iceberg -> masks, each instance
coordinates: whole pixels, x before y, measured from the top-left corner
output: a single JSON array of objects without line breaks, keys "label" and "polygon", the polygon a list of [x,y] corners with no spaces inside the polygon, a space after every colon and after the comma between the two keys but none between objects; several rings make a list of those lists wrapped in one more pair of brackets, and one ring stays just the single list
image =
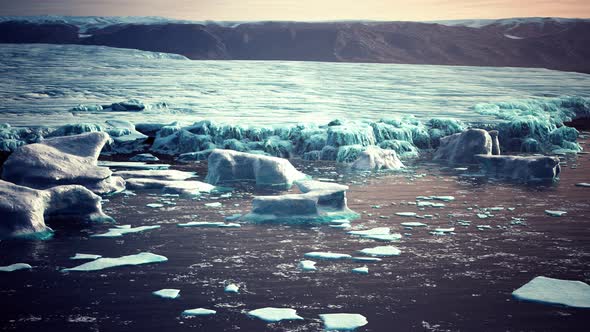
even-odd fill
[{"label": "iceberg", "polygon": [[397,216],[408,217],[416,217],[417,214],[414,212],[397,212],[395,213]]},{"label": "iceberg", "polygon": [[556,279],[542,276],[538,276],[511,293],[513,296],[520,300],[536,302],[548,304],[561,305],[578,308],[590,308],[590,285],[580,281],[566,280]]},{"label": "iceberg", "polygon": [[13,184],[5,181],[0,180],[0,214],[2,218],[0,225],[0,237],[8,237],[47,233],[53,232],[45,223],[48,220],[65,217],[79,221],[115,221],[103,213],[101,205],[101,198],[89,190],[79,185],[58,186],[44,190],[38,190]]},{"label": "iceberg", "polygon": [[369,147],[361,152],[356,160],[352,163],[351,168],[355,170],[371,171],[386,170],[395,170],[405,167],[398,157],[394,150],[387,150],[376,147]]},{"label": "iceberg", "polygon": [[182,316],[205,316],[212,315],[216,314],[216,311],[214,310],[202,308],[197,308],[195,309],[189,309],[185,310],[182,312]]},{"label": "iceberg", "polygon": [[369,271],[368,267],[364,266],[365,267],[354,268],[352,269],[352,273],[363,274],[368,274],[369,272]]},{"label": "iceberg", "polygon": [[156,291],[152,292],[153,295],[164,298],[170,299],[174,299],[179,297],[180,290],[176,289],[163,289]]},{"label": "iceberg", "polygon": [[336,259],[347,259],[351,258],[351,255],[338,253],[326,252],[309,252],[304,254],[304,256],[308,258],[313,258],[331,260]]},{"label": "iceberg", "polygon": [[247,313],[249,315],[271,323],[278,322],[282,320],[303,320],[303,318],[297,315],[296,309],[286,308],[282,308],[266,307],[263,308],[252,310]]},{"label": "iceberg", "polygon": [[327,222],[344,218],[354,218],[358,215],[350,210],[347,205],[346,192],[347,186],[331,183],[309,180],[294,182],[303,194],[291,194],[276,196],[257,196],[253,199],[251,212],[243,217],[246,220],[258,222],[274,221],[281,222]]},{"label": "iceberg", "polygon": [[424,227],[428,226],[427,224],[420,222],[403,222],[399,225],[406,227]]},{"label": "iceberg", "polygon": [[480,164],[482,171],[491,176],[513,180],[524,181],[529,181],[556,180],[559,176],[561,170],[559,158],[546,156],[504,156],[476,155],[475,160]]},{"label": "iceberg", "polygon": [[94,132],[79,135],[53,138],[38,143],[26,145],[19,148],[10,155],[3,166],[2,179],[21,185],[37,189],[45,189],[55,186],[76,184],[81,185],[98,194],[106,194],[125,190],[125,181],[119,177],[112,177],[112,172],[107,168],[97,166],[97,160],[103,146],[109,139],[108,133]]},{"label": "iceberg", "polygon": [[230,283],[224,288],[224,292],[229,293],[238,293],[240,286],[236,284]]},{"label": "iceberg", "polygon": [[373,257],[352,257],[352,260],[358,262],[373,263],[378,262],[383,260],[381,258]]},{"label": "iceberg", "polygon": [[76,253],[75,256],[70,257],[70,259],[75,260],[93,260],[103,257],[100,255],[90,254]]},{"label": "iceberg", "polygon": [[28,264],[24,263],[17,263],[6,266],[0,266],[0,272],[12,272],[22,270],[28,270],[32,269],[32,266]]},{"label": "iceberg", "polygon": [[488,156],[492,155],[492,138],[488,132],[482,129],[470,129],[466,131],[441,138],[439,147],[436,151],[433,158],[435,160],[444,160],[451,164],[476,164],[475,155],[484,155]]},{"label": "iceberg", "polygon": [[560,217],[568,213],[566,211],[550,210],[546,210],[544,211],[547,215],[555,217]]},{"label": "iceberg", "polygon": [[93,261],[71,268],[62,269],[61,272],[84,272],[101,270],[109,268],[132,265],[138,265],[165,262],[169,259],[163,256],[146,252],[142,252],[142,253],[114,258],[99,258]]},{"label": "iceberg", "polygon": [[334,313],[330,314],[323,314],[319,315],[324,324],[325,331],[350,331],[368,324],[367,320],[364,316],[360,314],[348,313]]},{"label": "iceberg", "polygon": [[206,179],[207,182],[214,185],[221,183],[240,181],[254,181],[257,186],[266,187],[271,187],[290,188],[292,184],[296,181],[305,179],[307,176],[295,169],[288,160],[280,158],[240,152],[216,149],[211,152],[208,161],[208,171]]},{"label": "iceberg", "polygon": [[360,253],[371,256],[383,257],[390,256],[397,256],[401,254],[401,252],[397,247],[391,246],[376,246],[378,247],[370,248],[366,248],[359,251]]}]

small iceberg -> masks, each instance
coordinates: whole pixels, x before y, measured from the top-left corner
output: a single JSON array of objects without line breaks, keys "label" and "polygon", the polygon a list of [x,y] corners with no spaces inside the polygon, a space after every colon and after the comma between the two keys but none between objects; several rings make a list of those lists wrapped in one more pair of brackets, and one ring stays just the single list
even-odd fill
[{"label": "small iceberg", "polygon": [[160,208],[164,207],[164,204],[156,203],[150,203],[145,205],[148,207],[153,208]]},{"label": "small iceberg", "polygon": [[327,259],[347,259],[351,258],[351,255],[338,253],[326,252],[310,252],[303,255],[308,258]]},{"label": "small iceberg", "polygon": [[239,285],[231,283],[232,284],[228,284],[224,289],[225,292],[228,293],[238,293],[240,287],[239,286]]},{"label": "small iceberg", "polygon": [[192,221],[194,222],[180,223],[176,225],[179,227],[209,227],[228,228],[237,228],[241,227],[241,225],[237,223],[212,222],[204,221]]},{"label": "small iceberg", "polygon": [[397,247],[391,246],[376,246],[378,247],[370,248],[366,248],[359,251],[360,253],[371,256],[380,256],[384,257],[389,256],[397,256],[401,254],[401,252]]},{"label": "small iceberg", "polygon": [[160,228],[160,225],[142,226],[132,228],[128,225],[122,225],[115,228],[109,228],[108,232],[99,234],[94,234],[89,237],[108,237],[106,238],[120,237],[126,234],[131,233],[143,232],[143,231],[155,229]]},{"label": "small iceberg", "polygon": [[566,211],[550,210],[545,210],[545,213],[548,215],[555,217],[560,217],[568,213]]},{"label": "small iceberg", "polygon": [[556,279],[542,276],[538,276],[511,293],[514,297],[520,300],[530,301],[548,304],[555,304],[579,308],[590,308],[590,285],[580,281],[566,280]]},{"label": "small iceberg", "polygon": [[416,217],[417,214],[414,212],[397,212],[395,213],[397,216],[408,217]]},{"label": "small iceberg", "polygon": [[103,257],[100,255],[90,254],[76,253],[75,256],[70,257],[70,259],[75,260],[93,260]]},{"label": "small iceberg", "polygon": [[352,257],[352,260],[357,262],[361,262],[372,263],[382,261],[382,259],[381,258],[373,257]]},{"label": "small iceberg", "polygon": [[282,320],[303,320],[303,318],[298,315],[295,309],[285,308],[264,307],[264,308],[256,309],[248,312],[247,314],[254,317],[258,318],[267,322],[278,322]]},{"label": "small iceberg", "polygon": [[364,266],[365,267],[361,267],[352,269],[353,274],[354,273],[361,274],[368,274],[369,272],[368,267]]},{"label": "small iceberg", "polygon": [[203,204],[207,207],[216,208],[222,207],[222,203],[218,202],[212,202],[214,203],[209,203]]},{"label": "small iceberg", "polygon": [[146,252],[142,252],[142,253],[114,258],[100,258],[72,268],[61,269],[62,272],[70,272],[74,271],[79,272],[95,271],[115,267],[131,265],[137,265],[154,263],[165,262],[169,259],[164,256]]},{"label": "small iceberg", "polygon": [[180,290],[176,289],[163,289],[156,291],[152,292],[153,295],[163,298],[172,299],[178,298],[179,296]]},{"label": "small iceberg", "polygon": [[590,187],[590,183],[586,183],[584,182],[582,183],[576,183],[575,186],[582,187]]},{"label": "small iceberg", "polygon": [[419,222],[403,222],[399,225],[406,227],[426,227],[427,225],[427,224]]},{"label": "small iceberg", "polygon": [[24,263],[17,263],[6,266],[0,266],[0,272],[12,272],[20,270],[28,270],[32,269],[32,266],[28,264]]},{"label": "small iceberg", "polygon": [[348,234],[361,236],[363,238],[376,240],[383,241],[397,241],[401,239],[402,235],[398,233],[390,234],[390,227],[380,227],[371,229],[358,231],[349,231]]},{"label": "small iceberg", "polygon": [[301,270],[306,271],[314,271],[318,269],[315,266],[316,262],[314,261],[308,260],[304,260],[299,262],[298,266]]},{"label": "small iceberg", "polygon": [[192,309],[184,310],[181,315],[184,316],[205,316],[212,315],[216,314],[216,311],[214,310],[202,308],[195,308],[197,309]]},{"label": "small iceberg", "polygon": [[368,324],[367,320],[364,316],[359,314],[343,313],[336,313],[332,314],[323,314],[319,315],[324,324],[325,330],[330,331],[336,330],[337,331],[350,331]]}]

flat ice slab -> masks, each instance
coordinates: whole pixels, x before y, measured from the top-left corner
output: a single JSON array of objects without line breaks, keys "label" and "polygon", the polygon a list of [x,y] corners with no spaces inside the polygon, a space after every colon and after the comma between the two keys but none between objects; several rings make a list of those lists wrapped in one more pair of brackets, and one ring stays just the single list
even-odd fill
[{"label": "flat ice slab", "polygon": [[316,262],[309,260],[302,260],[304,261],[300,261],[298,266],[301,270],[306,271],[313,271],[317,270],[316,265],[315,267]]},{"label": "flat ice slab", "polygon": [[179,297],[180,290],[176,289],[163,289],[156,291],[152,292],[153,295],[164,298],[170,299],[174,299]]},{"label": "flat ice slab", "polygon": [[156,169],[158,170],[126,170],[116,171],[113,175],[119,176],[125,179],[134,178],[146,178],[159,180],[176,181],[180,181],[195,177],[198,175],[193,172],[189,172],[183,171],[166,169],[164,170]]},{"label": "flat ice slab", "polygon": [[90,254],[76,253],[75,256],[70,257],[70,259],[75,260],[93,260],[103,257],[100,255]]},{"label": "flat ice slab", "polygon": [[419,222],[403,222],[399,225],[406,227],[426,227],[427,225],[427,224]]},{"label": "flat ice slab", "polygon": [[182,312],[182,316],[203,316],[212,315],[216,314],[216,311],[214,310],[202,308],[197,308],[195,309],[191,309],[185,310]]},{"label": "flat ice slab", "polygon": [[319,315],[322,320],[324,324],[325,330],[330,331],[336,330],[337,331],[351,331],[357,328],[368,324],[367,320],[364,316],[359,314],[345,313],[336,313],[332,314],[323,314]]},{"label": "flat ice slab", "polygon": [[137,265],[155,263],[164,262],[168,260],[165,256],[163,256],[146,252],[142,252],[142,253],[114,258],[102,258],[71,268],[62,269],[62,272],[66,272],[77,271],[81,272],[101,270],[109,268],[130,265]]},{"label": "flat ice slab", "polygon": [[169,169],[170,165],[166,164],[149,164],[142,162],[126,162],[104,161],[98,161],[98,166],[113,168],[135,169],[150,170],[164,170]]},{"label": "flat ice slab", "polygon": [[264,308],[256,309],[248,312],[248,315],[258,318],[267,322],[277,322],[283,320],[303,320],[303,318],[297,315],[296,309],[286,308],[282,308],[266,307]]},{"label": "flat ice slab", "polygon": [[372,256],[397,256],[401,254],[401,252],[397,247],[391,246],[379,246],[377,247],[371,248],[367,248],[360,250],[360,253]]},{"label": "flat ice slab", "polygon": [[304,256],[309,258],[328,259],[346,259],[351,258],[351,255],[338,253],[326,252],[309,252],[304,255]]},{"label": "flat ice slab", "polygon": [[541,276],[537,276],[529,282],[516,290],[511,294],[516,298],[521,300],[537,302],[549,304],[557,304],[571,307],[584,308],[590,308],[590,285],[581,281],[565,280],[557,279]]},{"label": "flat ice slab", "polygon": [[353,268],[352,271],[353,273],[362,274],[368,274],[369,272],[368,267],[364,266],[366,267]]},{"label": "flat ice slab", "polygon": [[28,264],[24,263],[17,263],[6,266],[0,266],[0,272],[11,272],[21,270],[28,270],[32,269],[32,266]]},{"label": "flat ice slab", "polygon": [[394,214],[398,215],[396,216],[409,217],[416,217],[416,213],[414,212],[398,212]]},{"label": "flat ice slab", "polygon": [[545,210],[545,213],[548,215],[555,217],[560,217],[568,213],[565,211],[549,210]]},{"label": "flat ice slab", "polygon": [[122,225],[115,228],[110,228],[107,233],[95,234],[91,235],[91,237],[106,237],[110,238],[115,237],[120,237],[126,234],[131,233],[144,232],[142,231],[156,229],[161,227],[158,225],[144,226],[134,227],[130,227],[130,225]]}]

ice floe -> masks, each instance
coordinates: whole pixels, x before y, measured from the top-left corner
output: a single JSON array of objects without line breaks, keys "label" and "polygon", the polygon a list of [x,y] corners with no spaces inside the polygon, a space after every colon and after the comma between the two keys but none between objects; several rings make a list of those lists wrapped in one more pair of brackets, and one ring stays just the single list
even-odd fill
[{"label": "ice floe", "polygon": [[357,170],[371,171],[386,170],[392,170],[399,169],[404,167],[403,163],[399,159],[395,151],[382,149],[378,147],[369,147],[360,153],[357,159],[352,163],[351,168]]},{"label": "ice floe", "polygon": [[122,170],[114,172],[114,175],[119,176],[125,179],[136,178],[145,178],[158,180],[177,181],[182,181],[191,178],[196,177],[196,173],[183,171],[166,169],[167,170]]},{"label": "ice floe", "polygon": [[141,153],[143,154],[138,154],[129,159],[131,161],[139,162],[154,161],[159,161],[159,158],[149,153]]},{"label": "ice floe", "polygon": [[308,271],[313,271],[317,270],[315,261],[308,260],[304,260],[299,262],[298,266],[301,270]]},{"label": "ice floe", "polygon": [[163,193],[170,194],[176,194],[186,196],[198,196],[203,193],[209,193],[216,189],[216,187],[207,183],[196,181],[173,181],[144,178],[131,178],[127,180],[127,187],[134,190],[143,189],[161,189]]},{"label": "ice floe", "polygon": [[178,298],[180,293],[180,290],[176,289],[163,289],[156,291],[152,292],[153,295],[163,298],[172,299]]},{"label": "ice floe", "polygon": [[191,221],[193,222],[181,223],[177,224],[178,227],[208,227],[227,228],[238,228],[242,225],[235,223],[214,222],[202,221]]},{"label": "ice floe", "polygon": [[590,308],[590,285],[580,281],[556,279],[542,276],[538,276],[511,293],[514,297],[521,300],[537,302],[549,304],[554,304],[580,308]]},{"label": "ice floe", "polygon": [[559,158],[546,156],[504,156],[478,155],[474,157],[480,165],[482,169],[486,174],[494,177],[503,178],[520,181],[529,181],[554,180],[558,178],[561,171],[559,162]]},{"label": "ice floe", "polygon": [[146,252],[142,252],[142,253],[114,258],[108,258],[102,257],[75,267],[62,269],[62,272],[82,272],[102,270],[104,269],[116,267],[134,265],[138,265],[155,263],[166,262],[168,259],[164,256]]},{"label": "ice floe", "polygon": [[379,246],[371,248],[366,248],[359,251],[360,253],[371,256],[383,257],[392,256],[397,256],[401,254],[401,249],[400,251],[397,247],[391,246]]},{"label": "ice floe", "polygon": [[383,260],[381,258],[373,257],[352,257],[352,259],[353,261],[369,263],[373,263],[378,262]]},{"label": "ice floe", "polygon": [[350,259],[352,255],[339,253],[325,252],[309,252],[304,254],[304,256],[308,258],[324,259],[328,260],[337,259]]},{"label": "ice floe", "polygon": [[240,286],[236,284],[232,283],[229,284],[224,287],[224,292],[229,293],[238,293],[239,291]]},{"label": "ice floe", "polygon": [[319,315],[324,325],[324,329],[327,331],[350,331],[368,324],[367,320],[364,316],[360,314],[348,313],[334,313],[330,314],[323,314]]},{"label": "ice floe", "polygon": [[32,269],[32,266],[28,264],[24,263],[17,263],[6,266],[0,266],[0,272],[12,272],[22,270],[28,270]]},{"label": "ice floe", "polygon": [[488,132],[482,129],[469,129],[463,132],[444,137],[440,139],[440,145],[433,158],[436,160],[444,160],[451,164],[472,164],[476,162],[474,155],[492,155],[492,138]]},{"label": "ice floe", "polygon": [[278,322],[282,320],[303,320],[303,318],[298,315],[295,309],[287,308],[282,308],[266,307],[249,311],[248,310],[248,315],[252,316],[271,323]]},{"label": "ice floe", "polygon": [[365,267],[354,268],[352,269],[352,273],[363,274],[368,274],[369,272],[369,271],[368,267],[364,266]]},{"label": "ice floe", "polygon": [[94,260],[102,257],[101,255],[91,254],[76,253],[75,256],[70,257],[70,259],[75,260]]},{"label": "ice floe", "polygon": [[202,308],[197,308],[195,309],[188,309],[183,311],[181,315],[184,316],[205,316],[212,315],[216,314],[216,311],[214,310]]},{"label": "ice floe", "polygon": [[408,217],[416,217],[417,214],[414,212],[397,212],[395,213],[397,216]]},{"label": "ice floe", "polygon": [[545,210],[545,213],[548,215],[555,217],[559,217],[563,216],[568,213],[566,211],[550,210]]},{"label": "ice floe", "polygon": [[39,143],[22,146],[12,153],[3,165],[2,179],[21,185],[37,189],[44,189],[59,185],[67,185],[76,184],[81,185],[98,194],[106,194],[125,190],[125,181],[119,177],[112,177],[112,172],[107,168],[97,166],[97,160],[101,150],[109,138],[108,134],[100,132],[93,132],[79,135],[60,137],[44,140]]},{"label": "ice floe", "polygon": [[133,233],[142,232],[147,230],[151,230],[160,228],[160,225],[142,226],[134,227],[130,227],[130,225],[123,225],[113,228],[109,228],[108,232],[99,234],[94,234],[90,237],[105,237],[107,238],[120,237],[126,234]]},{"label": "ice floe", "polygon": [[97,166],[105,167],[123,169],[151,170],[165,170],[170,168],[170,165],[166,164],[149,164],[142,162],[128,162],[106,161],[99,161]]},{"label": "ice floe", "polygon": [[424,227],[428,226],[427,224],[420,222],[403,222],[399,225],[406,227]]}]

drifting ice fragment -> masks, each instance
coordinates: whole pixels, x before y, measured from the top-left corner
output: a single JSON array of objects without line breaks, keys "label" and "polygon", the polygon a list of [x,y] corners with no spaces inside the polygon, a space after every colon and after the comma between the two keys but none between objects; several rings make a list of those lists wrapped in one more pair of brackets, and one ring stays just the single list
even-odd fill
[{"label": "drifting ice fragment", "polygon": [[350,331],[368,324],[367,320],[364,316],[359,314],[341,313],[336,313],[334,314],[323,314],[319,315],[322,320],[324,324],[325,330],[330,331],[334,330],[339,331]]},{"label": "drifting ice fragment", "polygon": [[76,253],[75,256],[70,257],[70,259],[75,260],[94,260],[102,257],[101,255],[87,254]]},{"label": "drifting ice fragment", "polygon": [[160,208],[164,207],[164,205],[159,203],[150,203],[145,205],[148,207],[153,208]]},{"label": "drifting ice fragment", "polygon": [[298,316],[295,309],[285,308],[280,308],[267,307],[263,308],[257,309],[248,312],[248,315],[258,318],[267,322],[277,322],[283,320],[303,320],[303,317]]},{"label": "drifting ice fragment", "polygon": [[230,293],[238,293],[239,289],[239,286],[235,284],[228,284],[224,289],[225,292]]},{"label": "drifting ice fragment", "polygon": [[402,237],[403,236],[399,233],[394,233],[392,234],[381,234],[369,235],[363,236],[363,238],[375,240],[380,241],[397,241],[401,239]]},{"label": "drifting ice fragment", "polygon": [[203,316],[216,314],[216,312],[217,311],[203,308],[197,308],[195,309],[191,309],[185,310],[182,312],[182,316]]},{"label": "drifting ice fragment", "polygon": [[304,256],[309,258],[328,259],[347,259],[351,258],[351,255],[345,254],[326,252],[309,252],[304,255]]},{"label": "drifting ice fragment", "polygon": [[408,217],[416,217],[416,213],[414,212],[397,212],[395,213],[397,216]]},{"label": "drifting ice fragment", "polygon": [[590,187],[590,183],[577,183],[574,185],[581,187]]},{"label": "drifting ice fragment", "polygon": [[348,234],[355,235],[363,236],[370,235],[385,235],[390,234],[390,228],[388,227],[377,227],[379,228],[374,228],[366,230],[354,231],[349,231]]},{"label": "drifting ice fragment", "polygon": [[537,302],[549,304],[558,304],[571,307],[584,308],[590,308],[590,285],[580,281],[564,280],[551,278],[542,276],[538,276],[513,292],[512,295],[516,298],[521,300]]},{"label": "drifting ice fragment", "polygon": [[353,274],[354,273],[363,274],[368,274],[369,272],[368,267],[364,266],[366,267],[361,267],[352,269]]},{"label": "drifting ice fragment", "polygon": [[545,210],[545,213],[551,216],[555,217],[559,217],[564,215],[568,212],[564,211],[550,210]]},{"label": "drifting ice fragment", "polygon": [[160,226],[158,225],[146,226],[142,226],[131,228],[130,225],[124,225],[114,228],[110,228],[107,233],[95,234],[91,235],[91,237],[120,237],[126,234],[130,233],[134,233],[141,232],[146,230],[150,230],[160,228]]},{"label": "drifting ice fragment", "polygon": [[163,289],[156,291],[152,292],[153,295],[164,298],[173,299],[179,297],[180,290],[176,289]]},{"label": "drifting ice fragment", "polygon": [[215,187],[206,183],[198,181],[173,181],[143,178],[132,178],[127,180],[127,187],[131,189],[162,189],[163,192],[169,194],[185,195],[190,196],[197,196],[203,193],[209,193],[215,189]]},{"label": "drifting ice fragment", "polygon": [[101,270],[109,268],[130,265],[137,265],[155,263],[164,262],[168,260],[166,257],[146,252],[143,252],[138,254],[119,257],[117,258],[100,258],[96,260],[71,268],[62,269],[61,272],[82,271],[80,272]]},{"label": "drifting ice fragment", "polygon": [[371,248],[367,248],[360,250],[360,253],[372,256],[397,256],[401,254],[401,252],[397,247],[391,246],[379,246],[377,247]]},{"label": "drifting ice fragment", "polygon": [[222,203],[218,202],[214,202],[212,203],[208,203],[204,204],[205,206],[215,208],[222,207]]},{"label": "drifting ice fragment", "polygon": [[406,227],[426,227],[427,225],[427,224],[419,222],[403,222],[399,225]]},{"label": "drifting ice fragment", "polygon": [[316,262],[309,260],[302,260],[304,261],[300,261],[298,266],[299,266],[300,269],[306,271],[313,271],[318,269],[315,266]]},{"label": "drifting ice fragment", "polygon": [[183,171],[166,169],[167,170],[128,170],[116,171],[113,175],[119,176],[125,179],[136,178],[143,178],[159,180],[176,181],[180,181],[195,177],[197,176],[196,173]]},{"label": "drifting ice fragment", "polygon": [[166,164],[147,164],[143,162],[126,162],[104,161],[98,161],[98,166],[113,168],[137,169],[150,170],[164,170],[169,169],[170,165]]},{"label": "drifting ice fragment", "polygon": [[382,259],[381,258],[373,257],[352,257],[353,262],[354,261],[361,262],[372,262],[370,263],[382,261]]},{"label": "drifting ice fragment", "polygon": [[32,269],[32,266],[28,264],[24,263],[17,263],[6,266],[0,266],[0,272],[10,272],[27,269],[28,270]]},{"label": "drifting ice fragment", "polygon": [[140,154],[133,156],[135,157],[130,158],[130,161],[144,162],[147,161],[159,161],[159,159],[151,154],[149,153],[142,153],[144,154]]}]

